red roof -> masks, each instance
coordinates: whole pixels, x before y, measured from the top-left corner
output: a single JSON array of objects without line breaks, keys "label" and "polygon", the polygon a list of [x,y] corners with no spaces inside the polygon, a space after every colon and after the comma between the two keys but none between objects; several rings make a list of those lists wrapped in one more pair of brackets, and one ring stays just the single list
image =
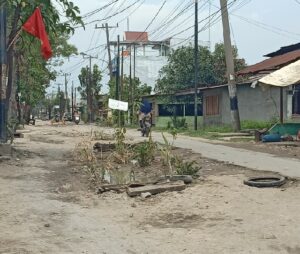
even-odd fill
[{"label": "red roof", "polygon": [[272,57],[256,64],[249,66],[242,70],[237,73],[238,75],[253,74],[258,73],[264,71],[273,71],[278,69],[282,67],[299,59],[300,59],[300,50],[297,50],[289,52],[288,53]]},{"label": "red roof", "polygon": [[125,41],[132,42],[136,41],[139,42],[148,42],[148,33],[146,32],[136,32],[129,31],[125,32]]}]

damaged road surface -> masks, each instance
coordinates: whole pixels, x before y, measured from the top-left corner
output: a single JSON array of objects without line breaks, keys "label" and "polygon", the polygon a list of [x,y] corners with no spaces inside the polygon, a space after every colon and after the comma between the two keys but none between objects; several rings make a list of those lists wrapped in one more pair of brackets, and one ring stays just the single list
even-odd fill
[{"label": "damaged road surface", "polygon": [[146,199],[141,197],[130,198],[126,192],[120,194],[110,191],[97,195],[96,190],[92,188],[87,173],[73,161],[72,153],[79,140],[89,135],[92,127],[83,125],[73,126],[51,126],[37,121],[36,126],[27,127],[30,131],[24,134],[24,138],[16,140],[14,146],[15,152],[10,160],[0,160],[0,253],[13,253],[17,254],[30,253],[90,253],[94,254],[151,253],[201,253],[205,254],[226,253],[264,253],[268,254],[281,253],[294,254],[300,252],[300,186],[297,180],[290,181],[278,188],[263,189],[250,187],[243,184],[243,179],[260,174],[247,169],[203,159],[201,179],[181,190],[153,195]]}]

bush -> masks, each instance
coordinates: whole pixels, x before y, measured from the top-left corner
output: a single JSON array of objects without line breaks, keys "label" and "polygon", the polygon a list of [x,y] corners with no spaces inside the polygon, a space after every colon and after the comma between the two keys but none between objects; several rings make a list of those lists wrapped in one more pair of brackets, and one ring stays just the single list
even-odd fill
[{"label": "bush", "polygon": [[200,168],[194,164],[197,164],[196,161],[185,161],[179,158],[177,158],[175,159],[175,163],[176,173],[179,175],[194,175],[198,172]]},{"label": "bush", "polygon": [[186,119],[182,117],[173,116],[172,118],[171,116],[171,122],[170,120],[167,124],[167,129],[175,128],[178,129],[186,129],[187,127]]},{"label": "bush", "polygon": [[156,143],[154,143],[150,133],[149,139],[148,141],[144,141],[144,142],[140,144],[135,147],[135,156],[134,156],[137,160],[140,166],[142,167],[149,166],[154,159],[156,148]]}]

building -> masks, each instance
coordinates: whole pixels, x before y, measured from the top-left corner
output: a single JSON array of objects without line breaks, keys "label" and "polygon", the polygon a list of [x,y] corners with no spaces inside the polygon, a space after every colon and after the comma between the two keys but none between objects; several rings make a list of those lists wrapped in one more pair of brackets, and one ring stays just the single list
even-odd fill
[{"label": "building", "polygon": [[[167,64],[167,56],[170,50],[170,41],[169,39],[162,41],[153,41],[149,40],[147,32],[142,32],[126,31],[123,39],[120,43],[120,46],[123,51],[123,55],[121,52],[120,69],[120,74],[122,75],[130,76],[130,69],[132,78],[137,77],[140,79],[141,83],[145,83],[150,86],[154,89],[156,81],[158,78],[160,69]],[[111,41],[110,45],[114,46],[114,51],[116,56],[117,45],[117,41]],[[113,66],[116,66],[116,57],[113,60]]]},{"label": "building", "polygon": [[[300,78],[289,85],[284,87],[262,85],[259,81],[264,77],[296,62],[300,59],[300,43],[284,47],[265,56],[269,59],[247,67],[237,74],[246,80],[237,84],[237,93],[240,117],[241,121],[249,120],[263,122],[281,118],[286,121],[300,122],[300,84]],[[230,102],[227,83],[222,85],[202,87],[198,87],[198,94],[200,98],[198,114],[200,123],[202,126],[231,124]],[[192,126],[193,122],[193,111],[194,105],[193,101],[194,89],[190,89],[183,91],[179,91],[174,95],[177,100],[174,104],[178,115],[188,119],[188,124]],[[156,120],[161,126],[161,118],[164,117],[164,113],[161,109],[169,104],[160,99],[161,95],[153,96],[148,98],[154,105]],[[185,102],[180,102],[180,96],[185,96]],[[187,115],[186,108],[191,109]],[[299,72],[294,72],[300,74],[300,60],[299,63]]]}]

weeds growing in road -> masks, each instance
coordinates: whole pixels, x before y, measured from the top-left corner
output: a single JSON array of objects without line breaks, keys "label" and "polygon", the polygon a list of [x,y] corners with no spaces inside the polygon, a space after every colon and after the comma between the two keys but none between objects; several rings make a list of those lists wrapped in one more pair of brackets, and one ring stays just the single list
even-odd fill
[{"label": "weeds growing in road", "polygon": [[134,158],[136,158],[138,162],[141,167],[149,166],[154,159],[157,148],[157,144],[153,141],[151,133],[150,132],[148,140],[136,146],[134,150]]}]

